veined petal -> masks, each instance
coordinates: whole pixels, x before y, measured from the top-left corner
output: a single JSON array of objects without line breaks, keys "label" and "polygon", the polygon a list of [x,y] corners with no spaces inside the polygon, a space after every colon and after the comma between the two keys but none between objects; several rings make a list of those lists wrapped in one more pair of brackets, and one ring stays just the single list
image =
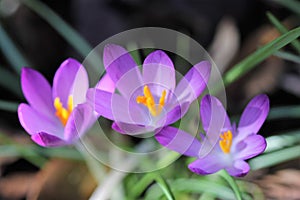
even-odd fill
[{"label": "veined petal", "polygon": [[67,145],[69,144],[67,142],[63,140],[58,137],[54,136],[44,132],[39,132],[41,133],[37,133],[31,136],[31,139],[36,143],[41,146],[46,147],[57,147]]},{"label": "veined petal", "polygon": [[188,72],[181,80],[175,89],[175,92],[174,92],[177,97],[178,101],[183,102],[191,102],[195,100],[203,91],[207,85],[210,76],[211,68],[211,64],[207,61],[203,61],[193,66]]},{"label": "veined petal", "polygon": [[[216,124],[214,123],[222,124],[222,129],[227,130],[231,129],[232,127],[228,116],[221,102],[215,97],[210,95],[205,95],[207,96],[204,96],[201,102],[200,114],[204,130],[207,132],[209,127],[209,126],[213,126]],[[218,116],[222,116],[220,118],[214,118]],[[219,120],[220,121],[215,121],[218,119]],[[220,120],[219,119],[221,119],[221,122]],[[223,117],[223,121],[222,119]]]},{"label": "veined petal", "polygon": [[48,118],[47,116],[43,115],[28,105],[23,103],[19,105],[18,110],[18,114],[19,120],[23,128],[31,135],[36,134],[40,132],[44,132],[54,134],[58,137],[63,138],[63,127],[61,123],[58,119],[52,118]]},{"label": "veined petal", "polygon": [[188,168],[193,172],[200,175],[205,175],[215,173],[222,169],[224,169],[227,165],[227,163],[225,162],[223,157],[217,154],[212,153],[206,156],[207,157],[200,158],[188,165]]},{"label": "veined petal", "polygon": [[[241,159],[246,160],[262,153],[265,149],[267,144],[265,138],[259,135],[251,135],[239,142],[244,146],[245,144],[245,147],[239,150],[234,154],[236,154],[235,158],[237,159]],[[235,144],[238,145],[240,144]]]},{"label": "veined petal", "polygon": [[190,104],[189,102],[186,102],[181,105],[178,105],[166,113],[166,117],[165,115],[161,120],[159,120],[158,124],[161,124],[161,126],[166,126],[176,122],[177,121],[185,115],[189,108]]},{"label": "veined petal", "polygon": [[52,101],[52,94],[51,87],[48,81],[38,72],[32,69],[28,68],[23,68],[21,74],[21,84],[23,93],[25,97],[29,103],[32,107],[33,108],[43,114],[49,117],[53,117],[55,112],[54,107]]},{"label": "veined petal", "polygon": [[79,104],[73,111],[65,127],[64,133],[64,137],[66,141],[72,142],[77,139],[89,129],[97,119],[92,107],[89,104],[85,103],[83,104]]},{"label": "veined petal", "polygon": [[201,107],[200,110],[203,127],[206,132],[206,136],[202,144],[202,147],[200,151],[199,157],[205,157],[215,146],[219,140],[220,138],[220,134],[225,131],[233,129],[232,128],[229,119],[225,110],[221,102],[215,97],[208,95],[207,95],[202,99],[201,103]]},{"label": "veined petal", "polygon": [[122,134],[131,135],[138,135],[147,133],[155,130],[155,127],[151,126],[142,125],[136,124],[131,124],[119,122],[115,122],[112,124],[112,128],[116,131]]},{"label": "veined petal", "polygon": [[115,84],[111,79],[108,74],[105,74],[101,79],[96,86],[96,89],[98,89],[109,92],[113,93],[115,90]]},{"label": "veined petal", "polygon": [[[135,124],[146,125],[150,123],[150,116],[137,106],[139,105],[134,102],[132,103],[120,95],[119,94],[115,94],[100,90],[96,89],[96,90],[89,90],[88,98],[93,98],[94,96],[95,101],[94,103],[95,107],[95,111],[101,115],[102,116],[111,120],[129,124]],[[94,92],[94,94],[90,94],[90,93]]]},{"label": "veined petal", "polygon": [[157,87],[155,88],[159,91],[152,91],[155,95],[160,96],[164,88],[168,90],[173,91],[175,87],[176,83],[175,76],[175,70],[173,64],[173,63],[166,53],[160,50],[152,52],[148,55],[144,61],[143,66],[143,78],[144,84],[155,84],[163,86],[161,87]]},{"label": "veined petal", "polygon": [[85,101],[86,92],[89,86],[88,76],[86,71],[82,65],[77,61],[75,59],[69,58],[62,63],[57,71],[56,71],[53,82],[53,100],[57,97],[59,97],[64,107],[68,107],[67,106],[68,99],[70,95],[73,95],[74,102],[74,106]]},{"label": "veined petal", "polygon": [[242,136],[246,137],[251,134],[256,134],[261,127],[265,120],[269,112],[269,100],[267,96],[265,95],[258,95],[251,100],[245,109],[241,117],[238,128],[239,135],[244,135]]},{"label": "veined petal", "polygon": [[[116,86],[120,92],[120,93],[126,97],[128,97],[135,88],[142,85],[142,81],[141,74],[139,70],[137,65],[127,50],[120,46],[112,44],[109,44],[105,46],[103,56],[103,60],[105,68],[112,81],[116,84]],[[123,78],[119,84],[119,82],[122,77],[129,71],[131,75],[126,78]]]},{"label": "veined petal", "polygon": [[184,155],[188,156],[197,157],[200,149],[201,145],[197,138],[183,131],[173,127],[168,126],[170,127],[165,127],[162,129],[157,133],[155,135],[156,140],[162,145],[169,149],[170,149]]},{"label": "veined petal", "polygon": [[225,168],[228,173],[232,176],[239,177],[245,176],[249,171],[250,170],[250,166],[243,160],[237,160],[235,161],[234,161],[233,165],[229,167]]}]

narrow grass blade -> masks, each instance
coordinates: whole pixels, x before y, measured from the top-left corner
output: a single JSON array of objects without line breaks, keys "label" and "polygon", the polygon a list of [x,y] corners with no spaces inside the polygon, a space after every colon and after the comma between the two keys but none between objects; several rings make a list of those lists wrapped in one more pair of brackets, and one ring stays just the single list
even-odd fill
[{"label": "narrow grass blade", "polygon": [[42,18],[50,24],[67,42],[84,57],[92,50],[92,48],[76,31],[59,16],[45,4],[38,0],[22,0],[21,2],[36,13]]},{"label": "narrow grass blade", "polygon": [[252,170],[256,170],[272,166],[291,160],[295,159],[300,158],[300,145],[296,145],[298,146],[295,146],[279,150],[271,153],[265,154],[263,154],[250,160],[249,163],[251,167]]},{"label": "narrow grass blade", "polygon": [[1,51],[13,68],[19,75],[22,67],[25,66],[29,66],[29,63],[18,49],[12,40],[9,36],[4,29],[0,23],[0,49]]},{"label": "narrow grass blade", "polygon": [[169,185],[166,181],[161,175],[157,175],[155,179],[158,184],[164,193],[168,200],[175,200],[175,198],[171,189]]},{"label": "narrow grass blade", "polygon": [[290,61],[295,63],[300,64],[300,56],[295,55],[288,52],[282,51],[277,51],[279,52],[275,52],[273,55],[285,60]]},{"label": "narrow grass blade", "polygon": [[268,120],[273,120],[287,118],[300,118],[300,106],[298,105],[294,105],[292,106],[287,106],[277,107],[271,108],[268,116]]},{"label": "narrow grass blade", "polygon": [[[267,11],[267,16],[270,21],[276,28],[281,34],[284,34],[288,32],[289,30],[275,17],[272,13],[268,12]],[[295,40],[291,42],[291,44],[298,53],[300,53],[300,42],[297,40]]]},{"label": "narrow grass blade", "polygon": [[8,101],[0,100],[0,110],[2,110],[12,112],[17,112],[18,106],[19,104],[17,103]]},{"label": "narrow grass blade", "polygon": [[300,16],[300,2],[295,0],[272,0],[275,2],[289,9],[295,13],[296,14]]},{"label": "narrow grass blade", "polygon": [[271,42],[265,45],[247,57],[239,63],[237,64],[230,70],[224,75],[224,82],[225,86],[227,86],[245,74],[252,69],[261,62],[280,49],[290,43],[296,39],[300,36],[300,27],[298,27],[279,37],[275,39]]},{"label": "narrow grass blade", "polygon": [[242,196],[238,186],[236,183],[234,178],[228,174],[228,172],[224,170],[221,170],[219,173],[228,183],[233,190],[235,194],[236,199],[238,200],[242,200]]},{"label": "narrow grass blade", "polygon": [[[208,193],[213,195],[218,198],[225,200],[229,200],[234,199],[235,196],[231,189],[221,184],[216,183],[215,181],[209,180],[202,178],[197,179],[193,178],[186,179],[182,178],[183,179],[172,180],[174,181],[168,181],[169,185],[173,186],[172,187],[172,191],[175,193],[178,192],[183,193],[181,192],[188,193],[194,193],[199,194]],[[158,199],[159,199],[163,196],[163,192],[161,190],[158,185],[154,185],[147,191],[145,199],[147,200]]]},{"label": "narrow grass blade", "polygon": [[19,83],[19,79],[16,75],[5,69],[1,67],[0,68],[0,85],[7,90],[11,92],[17,96],[21,98],[22,97],[23,97],[21,90],[20,84]]}]

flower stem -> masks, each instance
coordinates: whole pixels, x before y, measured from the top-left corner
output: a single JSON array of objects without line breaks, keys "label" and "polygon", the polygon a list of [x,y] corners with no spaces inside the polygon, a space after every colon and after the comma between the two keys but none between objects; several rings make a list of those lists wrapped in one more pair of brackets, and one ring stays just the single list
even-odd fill
[{"label": "flower stem", "polygon": [[228,174],[227,171],[223,170],[221,172],[220,170],[220,175],[226,180],[233,190],[235,194],[237,200],[242,200],[242,196],[237,184],[236,185],[235,179]]},{"label": "flower stem", "polygon": [[160,187],[162,189],[168,200],[175,200],[175,198],[171,190],[169,185],[165,179],[159,174],[157,172],[155,179],[155,180]]}]

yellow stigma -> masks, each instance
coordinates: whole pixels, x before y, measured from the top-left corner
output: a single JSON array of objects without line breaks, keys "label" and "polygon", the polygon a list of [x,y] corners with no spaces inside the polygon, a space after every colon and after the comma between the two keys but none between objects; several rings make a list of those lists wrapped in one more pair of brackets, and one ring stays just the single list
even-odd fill
[{"label": "yellow stigma", "polygon": [[144,96],[139,96],[136,98],[136,102],[139,104],[142,104],[146,106],[150,112],[152,116],[157,116],[161,113],[162,109],[165,104],[165,100],[166,92],[167,91],[163,90],[162,94],[159,100],[159,104],[157,106],[155,103],[154,98],[148,86],[146,85],[145,85],[143,90]]},{"label": "yellow stigma", "polygon": [[56,110],[56,115],[59,119],[63,125],[64,126],[65,126],[71,113],[73,109],[73,97],[71,94],[68,98],[67,107],[67,109],[63,107],[62,103],[61,102],[59,97],[56,97],[54,101],[54,106]]},{"label": "yellow stigma", "polygon": [[220,134],[221,141],[220,139],[219,144],[223,152],[226,154],[230,153],[230,149],[232,144],[232,133],[229,129],[228,131],[223,133],[224,134]]}]

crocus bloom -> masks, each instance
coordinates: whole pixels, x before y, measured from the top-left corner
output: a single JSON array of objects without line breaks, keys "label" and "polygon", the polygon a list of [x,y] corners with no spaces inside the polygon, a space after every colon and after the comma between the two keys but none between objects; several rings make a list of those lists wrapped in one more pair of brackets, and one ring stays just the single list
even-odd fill
[{"label": "crocus bloom", "polygon": [[111,44],[105,47],[103,59],[105,68],[108,75],[115,84],[119,93],[112,93],[97,89],[93,89],[88,92],[88,98],[95,102],[95,111],[104,117],[114,121],[112,128],[117,131],[124,134],[135,135],[153,131],[166,125],[174,123],[185,114],[189,106],[201,93],[206,87],[210,75],[211,65],[207,60],[194,65],[176,86],[175,71],[172,61],[163,51],[159,50],[153,52],[148,55],[144,61],[142,71],[138,68],[138,66],[128,52],[120,46]]},{"label": "crocus bloom", "polygon": [[[203,175],[214,173],[224,168],[230,175],[239,177],[245,175],[249,172],[250,168],[248,164],[244,161],[263,152],[266,147],[266,142],[264,138],[257,133],[264,122],[269,111],[269,98],[265,95],[259,95],[252,99],[242,114],[238,128],[231,124],[224,108],[218,99],[210,95],[206,95],[201,102],[200,112],[204,130],[206,131],[206,136],[201,135],[203,143],[191,135],[181,130],[171,127],[165,127],[155,136],[158,142],[168,148],[188,156],[197,157],[197,159],[188,166],[192,172]],[[206,155],[202,156],[200,155],[204,145],[208,141],[214,144],[210,150]],[[213,143],[214,138],[210,138],[215,134],[219,135],[216,143]]]},{"label": "crocus bloom", "polygon": [[51,147],[61,146],[71,144],[77,139],[95,122],[97,118],[92,106],[86,103],[86,95],[89,85],[87,73],[83,66],[80,63],[73,59],[68,59],[63,62],[55,74],[52,88],[46,79],[38,72],[29,68],[23,68],[21,76],[21,84],[24,95],[29,104],[23,103],[19,105],[18,112],[18,116],[21,124],[26,131],[30,134],[33,141],[42,146]]}]

